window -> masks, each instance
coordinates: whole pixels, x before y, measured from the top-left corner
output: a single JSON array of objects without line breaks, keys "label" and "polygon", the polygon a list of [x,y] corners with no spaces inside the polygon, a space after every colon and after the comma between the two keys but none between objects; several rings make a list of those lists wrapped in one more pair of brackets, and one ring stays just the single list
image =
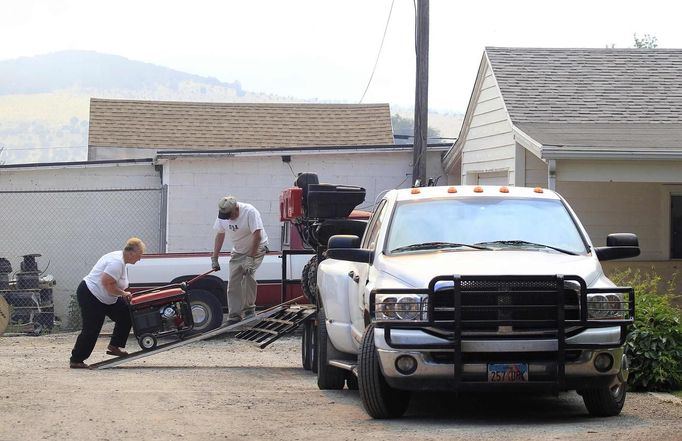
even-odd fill
[{"label": "window", "polygon": [[682,259],[682,195],[671,195],[671,216],[670,220],[671,230],[671,244],[670,257],[673,259]]}]

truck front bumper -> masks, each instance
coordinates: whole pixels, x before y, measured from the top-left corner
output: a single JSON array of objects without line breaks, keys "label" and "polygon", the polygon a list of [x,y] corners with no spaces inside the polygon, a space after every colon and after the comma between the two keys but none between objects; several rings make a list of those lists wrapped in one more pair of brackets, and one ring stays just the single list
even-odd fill
[{"label": "truck front bumper", "polygon": [[[559,368],[555,354],[559,346],[556,339],[508,339],[462,340],[461,371],[456,374],[454,350],[427,348],[452,343],[447,340],[430,334],[419,329],[391,329],[391,346],[386,340],[385,329],[375,328],[375,342],[382,370],[387,382],[393,387],[408,390],[444,390],[461,389],[471,386],[478,389],[490,387],[496,390],[517,387],[548,389],[570,390],[609,385],[617,381],[627,381],[628,363],[621,345],[621,326],[587,329],[565,340],[572,348],[566,355],[563,365],[563,383],[552,387],[548,386],[557,376]],[[525,363],[528,367],[528,381],[521,384],[499,383],[488,383],[488,363]],[[399,372],[397,360],[404,355],[416,359],[416,369],[408,374]],[[595,363],[599,354],[608,354],[613,362],[609,369],[598,370]],[[410,347],[398,350],[394,345]]]}]

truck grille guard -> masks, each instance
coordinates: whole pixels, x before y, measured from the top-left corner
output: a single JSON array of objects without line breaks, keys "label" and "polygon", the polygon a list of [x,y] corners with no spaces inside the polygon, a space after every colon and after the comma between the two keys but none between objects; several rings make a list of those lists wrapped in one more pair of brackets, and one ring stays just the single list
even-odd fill
[{"label": "truck grille guard", "polygon": [[[547,338],[548,334],[557,339],[559,353],[564,353],[568,349],[602,349],[623,346],[627,328],[634,320],[635,299],[633,288],[627,287],[588,288],[580,276],[565,275],[544,276],[438,276],[431,280],[428,289],[378,289],[371,292],[370,299],[370,310],[374,315],[376,294],[419,294],[427,296],[427,320],[414,321],[404,320],[375,320],[375,327],[384,330],[387,345],[397,349],[437,349],[454,350],[456,355],[460,353],[462,339],[523,339]],[[625,295],[615,311],[620,317],[609,319],[594,319],[588,317],[588,294],[620,293]],[[621,326],[620,343],[572,344],[566,341],[567,331],[573,333],[590,328],[614,327]],[[445,344],[416,345],[395,343],[391,339],[391,331],[395,329],[426,329],[439,330],[437,336],[451,340]]]}]

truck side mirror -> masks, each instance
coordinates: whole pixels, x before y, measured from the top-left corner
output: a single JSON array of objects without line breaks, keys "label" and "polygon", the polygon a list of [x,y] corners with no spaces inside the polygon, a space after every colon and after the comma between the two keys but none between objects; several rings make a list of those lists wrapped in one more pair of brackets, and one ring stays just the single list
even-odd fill
[{"label": "truck side mirror", "polygon": [[635,257],[640,255],[640,250],[637,235],[630,233],[615,233],[607,235],[606,247],[595,247],[595,251],[598,258],[601,261]]},{"label": "truck side mirror", "polygon": [[353,235],[335,235],[330,237],[325,255],[327,258],[341,260],[365,263],[372,263],[374,253],[369,250],[359,248],[360,242],[360,237]]}]

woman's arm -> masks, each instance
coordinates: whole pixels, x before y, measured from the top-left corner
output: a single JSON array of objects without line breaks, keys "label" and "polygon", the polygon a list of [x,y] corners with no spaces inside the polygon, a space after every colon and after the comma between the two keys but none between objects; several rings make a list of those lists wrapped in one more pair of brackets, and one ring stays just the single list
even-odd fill
[{"label": "woman's arm", "polygon": [[107,273],[103,273],[101,280],[104,287],[111,296],[118,297],[122,297],[129,301],[132,296],[132,294],[119,288],[115,279]]}]

